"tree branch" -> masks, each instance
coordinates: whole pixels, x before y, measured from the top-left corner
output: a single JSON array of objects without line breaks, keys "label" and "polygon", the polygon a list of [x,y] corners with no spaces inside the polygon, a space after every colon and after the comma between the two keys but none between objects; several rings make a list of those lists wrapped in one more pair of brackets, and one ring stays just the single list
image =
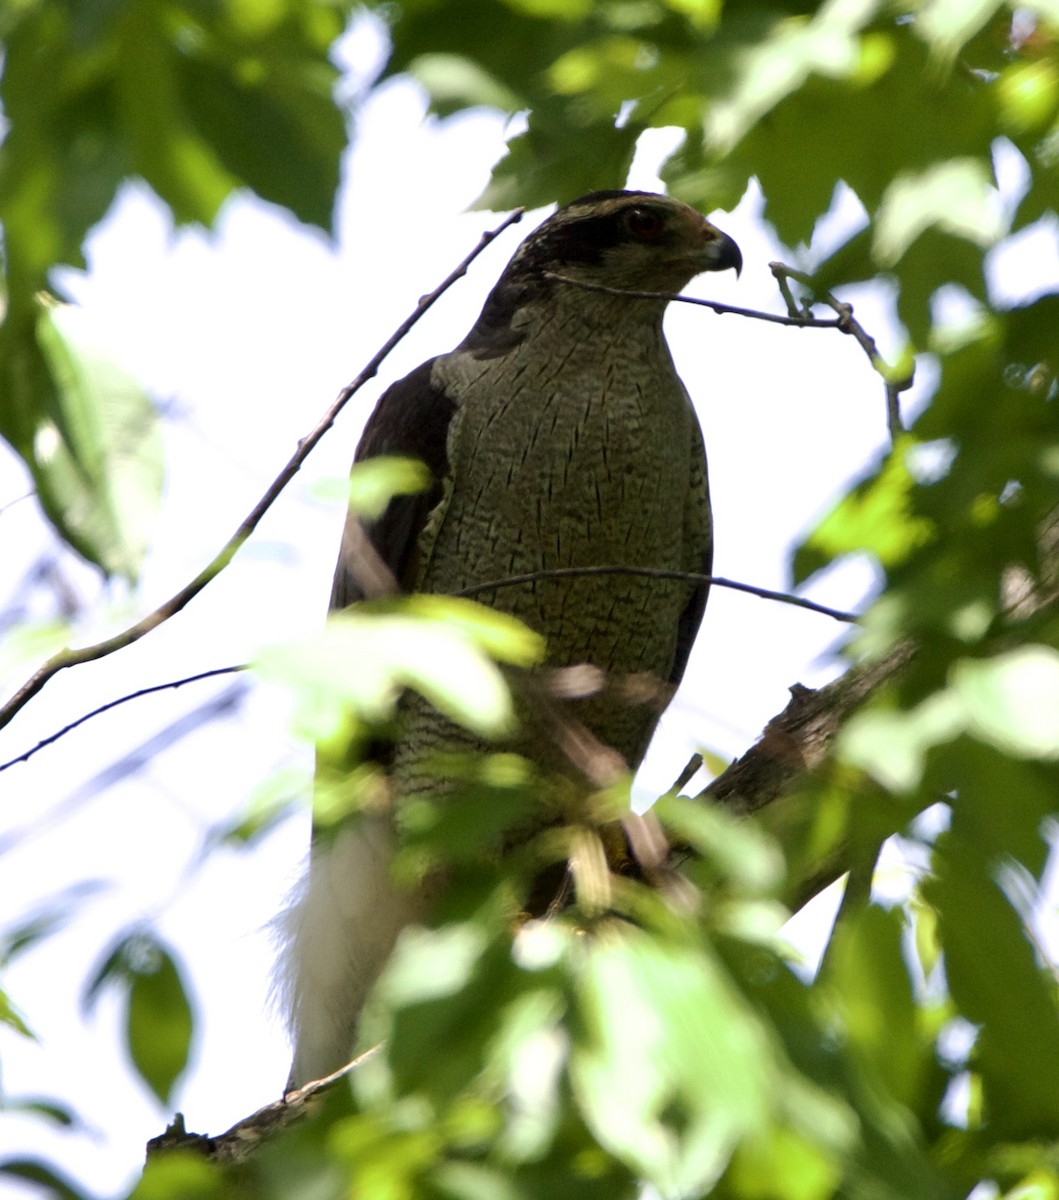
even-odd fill
[{"label": "tree branch", "polygon": [[61,670],[85,662],[98,660],[137,641],[180,611],[223,570],[254,531],[262,518],[303,464],[311,452],[330,428],[344,406],[361,387],[376,375],[381,363],[440,296],[465,274],[469,266],[499,234],[521,219],[524,210],[516,209],[495,228],[483,234],[475,247],[437,287],[419,299],[415,309],[385,342],[351,383],[345,386],[313,430],[299,442],[297,450],[254,507],[210,563],[189,583],[169,599],[131,626],[107,639],[79,649],[66,648],[47,660],[0,709],[0,730]]},{"label": "tree branch", "polygon": [[843,622],[853,623],[859,620],[857,614],[834,608],[784,592],[776,591],[722,577],[700,573],[621,565],[601,565],[589,567],[571,567],[544,569],[505,577],[473,585],[452,594],[458,597],[471,597],[482,592],[549,579],[610,575],[629,575],[656,579],[677,580],[699,584],[708,584],[741,592],[807,609]]},{"label": "tree branch", "polygon": [[17,756],[0,764],[0,772],[27,761],[41,750],[49,746],[91,719],[131,701],[148,695],[167,690],[175,690],[188,684],[219,676],[247,670],[248,664],[240,664],[206,670],[187,677],[143,688],[103,704],[77,718],[60,729],[37,742],[34,746]]},{"label": "tree branch", "polygon": [[[907,373],[899,375],[882,357],[873,338],[853,316],[853,309],[850,304],[839,301],[828,291],[817,292],[811,276],[779,262],[773,262],[769,265],[788,310],[786,315],[720,303],[707,299],[669,293],[615,288],[605,285],[574,278],[554,272],[543,272],[547,278],[590,291],[633,298],[662,300],[705,307],[718,314],[732,314],[770,323],[805,328],[836,329],[853,337],[864,350],[873,368],[883,378],[886,389],[887,423],[892,442],[903,430],[899,402],[899,394],[911,387],[914,377],[914,365]],[[826,305],[838,314],[836,318],[816,318],[808,305],[798,304],[788,284],[791,278],[813,292],[818,302]]]},{"label": "tree branch", "polygon": [[[836,327],[853,337],[865,352],[874,370],[883,378],[886,391],[887,428],[893,443],[903,431],[899,399],[900,393],[910,388],[914,380],[914,363],[905,374],[899,374],[882,358],[874,339],[854,317],[852,305],[837,300],[829,291],[820,292],[809,275],[779,262],[771,262],[769,266],[783,296],[789,312],[793,317],[805,317],[812,325]],[[838,321],[819,321],[812,316],[808,306],[798,305],[788,284],[791,278],[812,292],[818,302],[826,305],[838,314]]]},{"label": "tree branch", "polygon": [[[791,687],[791,699],[783,711],[770,720],[756,743],[695,797],[721,805],[737,815],[749,815],[769,808],[770,818],[781,815],[785,802],[796,799],[801,785],[820,775],[830,759],[838,731],[849,716],[876,691],[902,671],[915,655],[913,645],[905,642],[881,660],[851,667],[843,676],[817,690],[796,684]],[[837,847],[830,859],[814,863],[808,878],[791,880],[787,902],[796,909],[850,867],[844,847]]]}]

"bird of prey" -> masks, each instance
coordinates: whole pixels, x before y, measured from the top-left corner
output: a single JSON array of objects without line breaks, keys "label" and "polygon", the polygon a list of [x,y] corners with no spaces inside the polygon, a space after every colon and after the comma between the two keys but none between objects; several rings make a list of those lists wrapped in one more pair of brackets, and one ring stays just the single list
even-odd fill
[{"label": "bird of prey", "polygon": [[[696,416],[661,331],[666,299],[621,294],[635,291],[674,294],[701,272],[742,267],[737,244],[683,202],[643,191],[601,191],[564,205],[524,240],[500,277],[470,333],[454,350],[429,360],[384,393],[367,424],[355,458],[399,454],[424,460],[433,484],[419,495],[396,497],[365,533],[403,591],[453,594],[480,583],[557,568],[627,566],[709,574],[712,536],[705,453]],[[424,891],[395,885],[389,870],[394,838],[392,816],[360,812],[327,838],[315,838],[304,891],[288,915],[287,991],[295,1050],[289,1087],[296,1087],[334,1071],[350,1059],[359,1013],[402,928],[424,916]],[[590,664],[612,678],[650,676],[673,687],[681,680],[707,599],[702,583],[615,573],[588,574],[538,579],[476,597],[515,615],[546,638],[549,667]],[[421,698],[409,695],[386,769],[398,796],[433,786],[423,761],[454,738],[454,728]],[[577,704],[577,719],[635,769],[643,757],[659,716],[659,705],[632,704],[607,691]],[[332,608],[340,609],[362,598],[354,562],[360,527],[349,522],[333,585]],[[542,761],[555,751],[542,743],[517,748]]]}]

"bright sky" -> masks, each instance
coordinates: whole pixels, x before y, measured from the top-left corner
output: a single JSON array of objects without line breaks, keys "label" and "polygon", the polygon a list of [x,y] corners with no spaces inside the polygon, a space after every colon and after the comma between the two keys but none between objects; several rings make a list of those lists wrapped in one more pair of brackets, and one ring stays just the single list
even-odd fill
[{"label": "bright sky", "polygon": [[[6,901],[3,925],[85,880],[105,881],[67,930],[18,962],[5,981],[41,1036],[36,1045],[2,1035],[5,1092],[61,1097],[87,1119],[89,1127],[58,1137],[42,1136],[40,1122],[0,1121],[0,1154],[42,1152],[103,1194],[118,1192],[138,1170],[144,1145],[168,1120],[123,1062],[117,1007],[108,997],[87,1020],[78,1012],[79,992],[115,929],[150,918],[184,956],[200,1012],[195,1062],[176,1098],[191,1130],[216,1133],[278,1095],[287,1071],[286,1037],[266,1006],[272,958],[266,927],[298,874],[308,841],[308,812],[286,823],[250,855],[216,854],[202,867],[197,859],[206,833],[280,770],[309,770],[311,754],[289,734],[283,695],[257,687],[229,715],[149,756],[136,751],[186,713],[234,686],[223,680],[137,701],[94,721],[6,775],[0,829]],[[342,192],[337,248],[259,204],[232,201],[214,234],[171,230],[160,206],[143,187],[131,187],[89,243],[89,273],[64,280],[98,338],[149,385],[165,409],[168,473],[165,506],[141,590],[133,600],[103,605],[91,571],[70,572],[77,591],[102,617],[77,628],[79,643],[119,628],[178,589],[217,551],[337,393],[412,308],[499,218],[462,212],[483,187],[506,130],[486,114],[424,123],[424,102],[414,86],[398,81],[363,106]],[[853,341],[833,332],[792,330],[676,305],[666,321],[674,358],[697,405],[710,458],[719,574],[771,588],[785,588],[790,546],[885,443],[884,391]],[[514,247],[530,228],[529,217],[487,252],[395,352],[374,384],[359,395],[230,570],[180,615],[135,647],[57,678],[0,737],[0,761],[14,756],[98,704],[151,684],[248,659],[258,647],[315,630],[323,619],[343,513],[313,499],[314,483],[345,475],[362,423],[385,384],[461,339]],[[669,785],[697,743],[731,757],[748,748],[795,681],[816,685],[837,670],[829,653],[842,629],[824,617],[715,589],[683,690],[668,712],[642,776],[646,793]],[[752,198],[715,221],[742,246],[745,273],[697,280],[689,293],[777,312],[781,306],[766,263],[783,252],[768,240]],[[42,552],[43,530],[30,500],[3,512],[9,578],[17,581]],[[854,608],[872,582],[867,568],[843,570],[807,593],[825,603]],[[863,290],[847,297],[886,354],[898,351],[884,296]],[[655,189],[665,133],[639,155],[630,185]],[[350,67],[363,73],[379,51],[365,30],[344,45]],[[0,460],[0,504],[27,490],[17,462]],[[12,671],[5,694],[33,668],[27,661]],[[116,781],[104,773],[120,761],[130,770]],[[31,1193],[0,1183],[3,1199]]]}]

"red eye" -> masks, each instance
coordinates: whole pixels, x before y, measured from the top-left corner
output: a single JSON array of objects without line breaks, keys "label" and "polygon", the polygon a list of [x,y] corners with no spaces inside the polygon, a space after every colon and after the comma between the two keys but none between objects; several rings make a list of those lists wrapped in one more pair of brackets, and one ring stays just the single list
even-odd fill
[{"label": "red eye", "polygon": [[652,210],[638,207],[629,210],[626,215],[625,222],[628,229],[635,237],[645,240],[651,240],[659,235],[663,226],[662,218]]}]

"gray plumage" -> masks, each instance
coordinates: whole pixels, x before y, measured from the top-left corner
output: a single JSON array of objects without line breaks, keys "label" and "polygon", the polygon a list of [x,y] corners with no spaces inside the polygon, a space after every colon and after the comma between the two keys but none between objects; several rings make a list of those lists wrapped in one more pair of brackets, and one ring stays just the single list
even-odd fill
[{"label": "gray plumage", "polygon": [[[479,583],[551,568],[629,565],[709,574],[712,539],[705,456],[696,415],[673,365],[661,328],[666,301],[605,294],[554,279],[553,274],[619,289],[676,293],[697,273],[742,265],[735,243],[682,203],[646,192],[594,193],[559,210],[522,244],[491,294],[477,323],[459,348],[428,362],[385,392],[366,428],[356,458],[392,453],[420,456],[432,471],[434,486],[419,496],[396,498],[366,533],[404,589],[452,594]],[[358,1013],[401,928],[423,915],[425,896],[394,886],[388,868],[393,838],[390,817],[355,816],[335,837],[315,844],[306,888],[290,914],[287,974],[295,1053],[291,1084],[301,1084],[342,1066],[351,1053]],[[595,665],[611,680],[644,674],[674,688],[681,679],[706,601],[706,587],[687,582],[616,574],[532,581],[475,597],[516,615],[547,638],[549,666]],[[472,744],[423,701],[410,696],[403,710],[402,732],[387,764],[398,796],[438,786],[423,758],[454,741]],[[634,768],[641,761],[659,716],[658,704],[631,704],[611,689],[576,703],[576,717]],[[341,608],[360,598],[348,536],[336,572],[331,606]],[[517,748],[543,761],[554,759],[552,747],[523,740]]]}]

